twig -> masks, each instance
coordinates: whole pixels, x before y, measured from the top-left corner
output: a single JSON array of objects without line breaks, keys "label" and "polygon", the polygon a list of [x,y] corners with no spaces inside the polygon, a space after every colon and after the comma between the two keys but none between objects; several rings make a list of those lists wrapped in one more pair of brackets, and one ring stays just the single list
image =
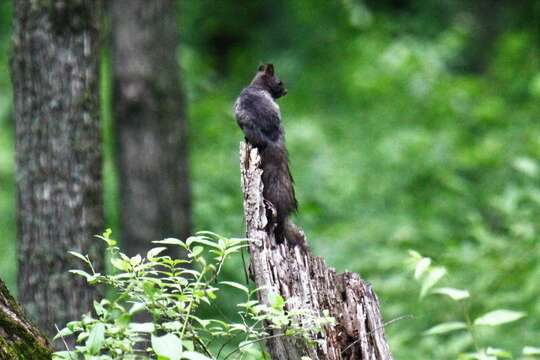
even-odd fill
[{"label": "twig", "polygon": [[[69,357],[72,358],[71,350],[70,349],[63,335],[60,335],[60,337],[63,343],[69,354]],[[54,324],[55,328],[56,329],[58,333],[60,333],[60,329],[58,328],[57,324]]]},{"label": "twig", "polygon": [[246,269],[246,263],[244,254],[244,250],[243,247],[240,251],[241,253],[242,265],[245,277],[246,285],[249,285],[249,280],[248,273]]},{"label": "twig", "polygon": [[274,338],[281,337],[285,336],[285,334],[275,334],[277,335],[273,335],[269,336],[259,339],[243,343],[239,347],[228,354],[227,355],[224,359],[225,360],[229,358],[230,356],[239,351],[240,351],[240,349],[248,345],[266,340]]},{"label": "twig", "polygon": [[414,318],[414,316],[409,314],[410,315],[405,315],[392,319],[387,322],[383,323],[382,326],[380,326],[372,330],[350,344],[343,350],[342,349],[341,354],[345,352],[357,343],[362,340],[368,336],[381,329],[388,325],[390,325],[398,321],[406,319],[410,319]]},{"label": "twig", "polygon": [[239,333],[237,333],[237,334],[233,336],[223,343],[220,348],[217,354],[217,357],[218,359],[222,351],[225,347],[227,345],[234,339],[239,335],[241,334]]}]

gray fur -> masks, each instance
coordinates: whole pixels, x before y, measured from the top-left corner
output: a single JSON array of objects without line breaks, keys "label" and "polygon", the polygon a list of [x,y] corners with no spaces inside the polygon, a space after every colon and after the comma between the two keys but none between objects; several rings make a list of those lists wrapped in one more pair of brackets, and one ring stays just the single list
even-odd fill
[{"label": "gray fur", "polygon": [[274,205],[277,214],[275,235],[278,242],[282,242],[286,238],[292,245],[300,242],[297,229],[288,219],[290,214],[297,211],[297,202],[293,185],[293,179],[290,172],[288,157],[285,141],[280,109],[275,99],[286,94],[283,84],[274,74],[272,65],[268,64],[261,67],[250,85],[241,92],[234,106],[235,116],[238,124],[243,131],[247,141],[259,149],[261,154],[263,171],[264,197]]}]

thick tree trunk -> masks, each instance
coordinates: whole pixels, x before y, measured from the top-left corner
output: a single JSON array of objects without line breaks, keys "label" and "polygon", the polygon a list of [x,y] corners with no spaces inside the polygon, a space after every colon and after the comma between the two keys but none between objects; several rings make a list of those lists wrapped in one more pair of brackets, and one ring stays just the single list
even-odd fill
[{"label": "thick tree trunk", "polygon": [[[286,243],[276,245],[274,237],[265,231],[268,221],[263,196],[262,171],[258,151],[248,144],[242,143],[240,153],[242,186],[244,193],[244,211],[248,238],[254,239],[249,248],[251,260],[250,270],[257,286],[262,289],[259,293],[259,300],[268,305],[268,291],[278,291],[287,301],[288,309],[299,308],[310,309],[321,315],[325,309],[336,319],[336,326],[326,326],[322,334],[312,334],[318,341],[318,346],[310,349],[302,341],[282,336],[269,337],[266,344],[273,360],[297,360],[304,356],[309,356],[312,360],[321,359],[382,360],[393,359],[384,335],[384,328],[377,298],[370,285],[352,273],[336,274],[335,270],[327,267],[322,259],[306,253],[299,247],[290,248]],[[311,325],[306,322],[305,325],[308,330]]]},{"label": "thick tree trunk", "polygon": [[0,278],[0,360],[50,360],[52,351],[49,343],[45,336],[26,318],[22,310],[11,295],[2,280]]},{"label": "thick tree trunk", "polygon": [[176,53],[179,43],[176,19],[175,2],[171,0],[150,1],[142,0],[116,0],[111,3],[112,21],[112,55],[115,129],[117,145],[117,160],[120,184],[120,220],[124,247],[130,254],[145,253],[152,240],[171,236],[181,238],[187,237],[190,231],[190,190],[189,186],[184,105]]},{"label": "thick tree trunk", "polygon": [[66,0],[34,1],[30,0],[15,0],[13,51],[11,62],[16,125],[16,156],[17,216],[19,251],[19,298],[28,315],[49,335],[55,334],[55,323],[61,329],[67,321],[80,318],[81,314],[89,310],[92,302],[93,291],[83,278],[70,275],[67,270],[79,267],[79,260],[68,254],[69,250],[90,254],[98,269],[101,256],[101,242],[92,235],[102,232],[103,222],[101,189],[101,151],[98,96],[98,30],[100,2],[93,0],[70,1]]}]

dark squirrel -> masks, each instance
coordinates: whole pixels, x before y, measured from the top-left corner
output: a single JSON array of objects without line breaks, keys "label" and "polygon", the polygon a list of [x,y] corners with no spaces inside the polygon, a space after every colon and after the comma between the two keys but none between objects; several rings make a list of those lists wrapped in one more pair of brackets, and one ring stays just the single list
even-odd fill
[{"label": "dark squirrel", "polygon": [[287,91],[283,83],[276,75],[272,64],[260,65],[252,83],[241,92],[234,105],[235,116],[238,124],[244,133],[245,139],[260,151],[263,172],[262,177],[264,188],[263,197],[274,206],[276,212],[274,233],[277,244],[281,243],[286,239],[290,245],[300,245],[304,250],[306,247],[303,233],[289,218],[291,214],[297,212],[298,206],[293,185],[293,179],[289,167],[288,153],[286,147],[280,109],[275,100],[287,94]]}]

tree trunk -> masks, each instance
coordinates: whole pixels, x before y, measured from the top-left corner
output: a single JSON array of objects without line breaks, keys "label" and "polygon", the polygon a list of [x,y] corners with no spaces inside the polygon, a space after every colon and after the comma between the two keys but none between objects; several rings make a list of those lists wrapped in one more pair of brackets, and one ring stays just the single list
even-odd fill
[{"label": "tree trunk", "polygon": [[176,19],[175,2],[171,0],[150,1],[142,0],[116,0],[111,3],[112,19],[112,66],[113,72],[115,128],[120,186],[120,218],[123,246],[129,254],[146,253],[152,240],[171,237],[186,238],[190,231],[190,192],[188,172],[185,119],[183,94],[180,84],[179,69],[176,53],[179,43]]},{"label": "tree trunk", "polygon": [[[256,241],[250,243],[249,250],[251,259],[250,272],[260,290],[259,301],[269,305],[268,298],[269,291],[276,291],[286,299],[288,309],[298,308],[309,309],[319,314],[326,310],[336,319],[335,326],[326,326],[322,334],[312,334],[318,341],[317,347],[310,348],[300,340],[282,336],[270,337],[265,344],[273,360],[297,360],[304,356],[309,356],[312,360],[321,359],[387,360],[393,359],[384,336],[384,328],[377,298],[370,285],[353,273],[336,274],[335,270],[327,267],[323,259],[306,254],[299,246],[290,248],[286,242],[277,246],[274,237],[266,232],[267,219],[263,195],[262,171],[258,151],[250,145],[242,143],[240,153],[242,186],[244,193],[244,209],[247,237]],[[307,330],[312,326],[303,318]]]},{"label": "tree trunk", "polygon": [[0,360],[50,360],[52,352],[47,339],[32,323],[27,320],[22,310],[10,294],[3,281],[0,278]]},{"label": "tree trunk", "polygon": [[89,254],[98,268],[101,257],[101,242],[92,236],[102,231],[103,223],[101,189],[101,151],[98,94],[98,30],[100,2],[93,0],[70,1],[66,0],[35,1],[31,0],[15,0],[13,50],[11,62],[16,128],[16,161],[18,248],[19,272],[18,283],[20,301],[29,316],[49,335],[55,334],[55,323],[61,329],[67,321],[80,318],[81,314],[89,310],[92,302],[93,291],[83,278],[70,275],[67,270],[80,267],[79,260],[67,253],[71,250]]},{"label": "tree trunk", "polygon": [[508,24],[503,20],[502,15],[506,12],[511,12],[515,13],[515,7],[510,4],[500,0],[477,0],[468,4],[474,20],[470,38],[463,50],[463,69],[466,71],[480,74],[486,72],[492,58],[497,39],[503,29],[507,29]]}]

